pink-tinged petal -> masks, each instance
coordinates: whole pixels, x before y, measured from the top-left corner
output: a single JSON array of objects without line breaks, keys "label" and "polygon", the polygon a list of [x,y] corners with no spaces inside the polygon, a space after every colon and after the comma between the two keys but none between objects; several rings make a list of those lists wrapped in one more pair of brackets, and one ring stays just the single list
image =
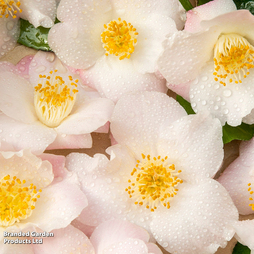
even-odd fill
[{"label": "pink-tinged petal", "polygon": [[111,131],[115,139],[118,143],[126,145],[136,154],[140,156],[141,150],[145,154],[150,154],[157,149],[155,144],[157,144],[159,140],[166,137],[157,131],[168,127],[171,123],[187,115],[184,109],[173,99],[162,93],[154,92],[138,92],[140,93],[126,95],[121,98],[116,105],[111,120]]},{"label": "pink-tinged petal", "polygon": [[146,244],[142,241],[138,239],[126,239],[122,241],[114,244],[114,245],[109,246],[102,251],[99,251],[98,254],[111,254],[112,252],[116,254],[127,254],[131,253],[140,254],[148,254],[148,250]]},{"label": "pink-tinged petal", "polygon": [[54,0],[40,1],[28,0],[25,0],[21,1],[20,9],[23,11],[22,12],[17,14],[20,17],[27,20],[36,27],[41,26],[46,27],[48,28],[53,26],[55,21],[56,15],[56,1]]},{"label": "pink-tinged petal", "polygon": [[[100,35],[104,29],[103,25],[108,23],[110,21],[111,13],[111,4],[109,0],[102,0],[98,1],[92,0],[79,0],[78,3],[71,0],[62,0],[59,5],[57,12],[58,19],[64,23],[57,24],[53,26],[49,33],[48,40],[50,46],[59,58],[65,63],[75,68],[83,69],[92,66],[100,56],[102,56],[104,52],[101,41]],[[67,38],[64,40],[61,38]]]},{"label": "pink-tinged petal", "polygon": [[185,30],[186,30],[193,33],[198,32],[202,30],[202,26],[201,28],[200,23],[202,20],[209,20],[226,13],[231,12],[236,10],[236,6],[232,0],[215,0],[207,3],[203,5],[197,7],[187,12],[187,19],[185,25]]},{"label": "pink-tinged petal", "polygon": [[3,113],[12,118],[18,121],[25,123],[32,123],[37,121],[36,114],[34,108],[33,90],[31,88],[31,84],[25,79],[21,77],[10,72],[1,72],[0,89],[1,89],[0,98],[0,109]]},{"label": "pink-tinged petal", "polygon": [[0,57],[4,56],[6,53],[14,48],[18,39],[20,30],[19,27],[19,21],[18,19],[14,19],[11,17],[7,18],[0,18]]},{"label": "pink-tinged petal", "polygon": [[201,74],[194,80],[190,84],[190,99],[192,107],[195,112],[208,111],[214,116],[220,120],[222,125],[223,125],[227,122],[229,125],[234,126],[240,125],[243,117],[249,114],[254,107],[254,102],[253,98],[254,94],[253,84],[254,76],[254,72],[250,72],[250,75],[244,79],[242,83],[236,84],[228,84],[224,86],[217,81],[214,80],[214,65],[213,61],[209,61],[204,67]]},{"label": "pink-tinged petal", "polygon": [[157,78],[155,74],[142,74],[137,72],[131,63],[131,59],[123,59],[125,60],[120,62],[118,58],[108,57],[104,56],[97,61],[96,65],[89,69],[80,72],[81,77],[85,82],[88,86],[95,87],[98,91],[102,97],[108,98],[115,102],[124,94],[129,92],[142,91],[156,91],[161,92],[165,94],[167,89],[165,80]]},{"label": "pink-tinged petal", "polygon": [[217,28],[211,27],[206,31],[202,33],[192,34],[183,31],[176,33],[167,40],[163,42],[164,50],[163,54],[159,57],[158,66],[159,70],[169,83],[177,85],[186,83],[196,78],[196,76],[200,73],[201,69],[212,56],[213,52],[214,45],[220,33]]},{"label": "pink-tinged petal", "polygon": [[122,242],[129,238],[137,238],[134,240],[140,240],[144,242],[148,242],[149,240],[149,235],[147,231],[140,227],[127,221],[119,220],[111,220],[100,224],[94,231],[91,237],[90,238],[91,242],[95,248],[96,253],[104,253],[104,250],[107,249],[113,245],[117,244],[118,242]]},{"label": "pink-tinged petal", "polygon": [[165,126],[164,134],[165,138],[156,142],[158,154],[152,155],[155,156],[160,155],[161,157],[166,156],[170,157],[173,164],[175,164],[176,169],[182,171],[179,176],[182,180],[195,183],[200,181],[201,179],[214,177],[220,166],[223,160],[222,128],[218,119],[213,118],[206,113],[186,116],[173,123],[168,128]]},{"label": "pink-tinged petal", "polygon": [[78,181],[76,175],[70,173],[70,175],[61,180],[61,179],[56,180],[53,184],[42,190],[40,197],[36,202],[36,206],[32,214],[29,218],[29,222],[30,222],[36,225],[41,229],[49,232],[54,229],[57,229],[65,227],[70,224],[70,222],[78,216],[84,208],[88,205],[86,197],[79,187]]},{"label": "pink-tinged petal", "polygon": [[111,116],[112,112],[114,108],[114,104],[111,100],[104,98],[93,99],[91,100],[85,98],[84,100],[80,99],[76,101],[76,110],[69,115],[55,130],[60,133],[80,135],[79,134],[91,133],[108,122]]},{"label": "pink-tinged petal", "polygon": [[92,138],[90,134],[73,135],[63,134],[57,133],[57,135],[55,139],[47,148],[47,150],[60,149],[70,149],[87,148],[91,148],[92,146]]},{"label": "pink-tinged petal", "polygon": [[253,253],[254,249],[254,220],[246,220],[244,221],[238,221],[235,226],[236,231],[236,235],[235,236],[238,241],[244,245],[249,247]]},{"label": "pink-tinged petal", "polygon": [[33,245],[34,251],[35,254],[60,253],[68,252],[70,253],[95,254],[94,249],[90,241],[86,235],[81,232],[81,231],[70,225],[65,228],[53,230],[51,231],[54,235],[54,237],[51,237],[43,238],[43,244],[35,244]]},{"label": "pink-tinged petal", "polygon": [[[33,246],[32,244],[28,244],[24,243],[24,244],[7,243],[7,240],[14,241],[18,238],[14,238],[12,237],[8,239],[2,241],[0,245],[0,253],[3,254],[34,254]],[[24,240],[23,238],[19,240]]]},{"label": "pink-tinged petal", "polygon": [[238,219],[238,213],[230,197],[224,188],[217,182],[211,179],[199,183],[198,185],[192,185],[184,184],[179,187],[179,192],[172,200],[170,209],[161,209],[156,212],[151,223],[151,229],[154,236],[158,243],[168,251],[172,253],[190,254],[203,253],[215,253],[219,246],[225,247],[227,243],[233,236],[235,232],[234,224]]},{"label": "pink-tinged petal", "polygon": [[66,176],[67,172],[65,168],[65,157],[63,156],[56,155],[43,153],[39,156],[42,160],[46,160],[49,161],[53,168],[54,178],[57,179],[57,178],[62,177],[62,178]]},{"label": "pink-tinged petal", "polygon": [[21,76],[27,79],[28,79],[29,75],[29,66],[34,56],[35,55],[28,55],[26,56],[20,60],[16,66],[16,74]]},{"label": "pink-tinged petal", "polygon": [[250,124],[254,124],[254,109],[251,109],[253,110],[249,113],[251,114],[246,115],[242,120],[242,122],[252,125]]},{"label": "pink-tinged petal", "polygon": [[0,140],[8,143],[12,145],[15,150],[19,150],[27,148],[30,148],[34,154],[41,154],[47,147],[50,144],[54,141],[57,135],[54,129],[47,128],[39,122],[36,122],[32,124],[26,124],[12,119],[0,112]]},{"label": "pink-tinged petal", "polygon": [[87,236],[89,237],[91,236],[93,232],[96,227],[94,226],[90,226],[86,225],[79,221],[79,217],[78,217],[72,221],[71,224],[72,225],[81,231]]},{"label": "pink-tinged petal", "polygon": [[102,126],[100,127],[96,130],[93,132],[100,133],[108,133],[109,132],[109,128],[110,124],[111,123],[107,122]]},{"label": "pink-tinged petal", "polygon": [[152,243],[147,243],[146,246],[147,244],[148,252],[150,254],[162,254],[162,252],[158,246],[156,244]]},{"label": "pink-tinged petal", "polygon": [[212,28],[213,26],[215,30],[221,34],[228,34],[233,33],[238,34],[242,36],[248,40],[253,46],[254,42],[254,34],[251,32],[253,31],[254,17],[248,10],[238,10],[236,11],[230,12],[223,15],[221,15],[211,20],[205,21],[204,20],[201,24],[202,28],[206,30]]},{"label": "pink-tinged petal", "polygon": [[253,186],[248,186],[249,183],[254,184],[254,173],[253,169],[254,163],[254,139],[249,140],[251,141],[246,141],[241,143],[240,148],[240,156],[234,161],[230,164],[219,178],[218,181],[226,188],[234,202],[240,214],[244,215],[254,213],[253,209],[248,205],[254,202],[248,199],[253,196],[249,193],[248,189]]},{"label": "pink-tinged petal", "polygon": [[167,84],[166,84],[168,88],[179,95],[185,99],[185,100],[190,101],[189,90],[190,92],[190,86],[191,82],[190,82],[183,84],[176,85],[170,84],[167,82]]}]

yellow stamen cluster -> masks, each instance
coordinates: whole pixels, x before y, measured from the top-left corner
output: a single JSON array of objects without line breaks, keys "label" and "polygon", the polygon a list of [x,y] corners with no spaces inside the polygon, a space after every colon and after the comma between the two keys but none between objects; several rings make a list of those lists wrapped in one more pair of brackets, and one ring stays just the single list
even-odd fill
[{"label": "yellow stamen cluster", "polygon": [[142,154],[142,162],[138,160],[136,166],[131,173],[131,178],[128,180],[129,184],[128,188],[125,189],[128,194],[130,198],[135,198],[135,205],[144,205],[148,209],[149,209],[153,212],[158,207],[159,203],[168,209],[170,208],[170,200],[178,193],[177,185],[184,182],[178,176],[181,172],[181,170],[176,170],[174,164],[170,164],[167,156],[163,158],[160,156],[152,158],[150,155],[144,156],[146,155]]},{"label": "yellow stamen cluster", "polygon": [[39,75],[40,80],[38,84],[35,88],[34,97],[34,103],[36,112],[38,117],[41,122],[49,127],[56,127],[70,114],[75,102],[77,93],[78,93],[77,86],[78,80],[73,80],[72,76],[69,76],[68,82],[66,83],[61,76],[57,75],[57,70],[51,71],[49,76],[43,75]]},{"label": "yellow stamen cluster", "polygon": [[21,3],[19,2],[21,1],[13,0],[0,0],[0,18],[4,17],[8,18],[10,15],[13,19],[14,18],[18,17],[16,16],[17,12],[22,12],[22,9],[19,8]]},{"label": "yellow stamen cluster", "polygon": [[[248,191],[250,194],[251,195],[254,193],[251,188],[250,185],[251,187],[251,183],[248,183]],[[253,203],[251,204],[250,202],[249,207],[250,205],[253,211],[254,209],[254,204]],[[251,197],[248,199],[251,201],[254,199]]]},{"label": "yellow stamen cluster", "polygon": [[225,35],[221,35],[217,41],[214,51],[214,71],[213,75],[215,76],[215,81],[219,81],[222,85],[226,86],[226,84],[234,82],[235,84],[242,83],[242,78],[246,78],[250,74],[249,69],[254,68],[254,47],[243,37],[239,35],[235,34],[229,34]]},{"label": "yellow stamen cluster", "polygon": [[106,25],[105,23],[104,25],[105,31],[101,34],[101,38],[103,45],[103,46],[106,51],[105,55],[107,56],[110,54],[112,54],[119,57],[119,60],[123,60],[125,58],[130,58],[131,55],[134,51],[134,46],[136,46],[137,42],[137,37],[138,33],[136,32],[136,28],[135,28],[130,24],[132,23],[127,23],[124,19],[122,22],[120,17],[118,20],[113,20]]},{"label": "yellow stamen cluster", "polygon": [[39,197],[41,196],[37,194],[42,190],[37,191],[35,186],[32,183],[28,186],[24,186],[26,182],[25,180],[22,181],[15,176],[11,179],[10,175],[7,175],[0,180],[0,216],[1,218],[0,222],[0,226],[12,226],[15,222],[19,222],[25,219],[30,216],[35,208],[35,203]]}]

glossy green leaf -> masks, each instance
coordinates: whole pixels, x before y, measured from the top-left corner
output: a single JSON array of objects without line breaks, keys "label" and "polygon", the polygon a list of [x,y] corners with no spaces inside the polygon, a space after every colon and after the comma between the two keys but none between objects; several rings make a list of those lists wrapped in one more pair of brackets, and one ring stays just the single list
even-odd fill
[{"label": "glossy green leaf", "polygon": [[48,28],[41,27],[41,26],[36,28],[26,20],[20,19],[20,35],[18,41],[18,43],[25,45],[25,46],[33,48],[38,50],[49,51],[51,50],[48,44],[48,33],[50,29]]},{"label": "glossy green leaf", "polygon": [[224,144],[231,142],[233,140],[249,140],[253,137],[254,133],[254,125],[247,125],[249,124],[242,123],[241,125],[234,127],[230,126],[227,124],[226,123],[224,127],[223,125],[223,140]]},{"label": "glossy green leaf", "polygon": [[[254,124],[252,125],[250,125],[243,123],[241,125],[234,127],[231,126],[227,124],[224,125],[222,129],[223,129],[223,143],[225,144],[230,142],[233,140],[250,140],[254,135]],[[190,103],[183,98],[181,96],[177,95],[176,99],[183,108],[184,108],[188,115],[189,114],[195,114],[195,113],[192,108]]]},{"label": "glossy green leaf", "polygon": [[193,7],[189,0],[179,0],[182,5],[186,11],[190,11],[189,10],[193,9]]},{"label": "glossy green leaf", "polygon": [[198,0],[198,6],[205,4],[213,0]]},{"label": "glossy green leaf", "polygon": [[243,245],[238,242],[235,246],[233,250],[232,254],[250,254],[251,251],[250,250],[248,247]]},{"label": "glossy green leaf", "polygon": [[237,9],[245,9],[249,10],[254,16],[254,1],[252,0],[253,1],[247,0],[234,0],[234,2],[236,5]]}]

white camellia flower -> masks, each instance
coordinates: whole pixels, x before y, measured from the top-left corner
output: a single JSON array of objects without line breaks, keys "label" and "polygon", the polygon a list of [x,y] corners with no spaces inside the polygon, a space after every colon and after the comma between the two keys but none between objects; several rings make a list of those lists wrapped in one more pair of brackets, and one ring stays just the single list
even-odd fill
[{"label": "white camellia flower", "polygon": [[56,0],[36,0],[38,1],[30,0],[1,0],[0,5],[0,57],[2,56],[12,49],[13,49],[19,36],[20,31],[19,26],[19,18],[25,19],[27,20],[36,27],[41,26],[48,28],[53,26],[56,16]]},{"label": "white camellia flower", "polygon": [[225,247],[227,241],[231,239],[235,232],[233,225],[238,218],[237,210],[225,189],[216,181],[212,179],[218,170],[222,162],[223,156],[222,132],[219,120],[205,114],[190,115],[186,117],[186,112],[176,101],[164,94],[156,92],[144,92],[142,93],[125,95],[121,97],[116,105],[111,121],[111,131],[118,144],[110,147],[107,150],[111,157],[110,161],[105,155],[97,154],[92,158],[84,154],[73,153],[67,156],[66,164],[68,169],[77,173],[81,184],[81,188],[87,196],[89,204],[77,219],[84,224],[96,226],[105,221],[113,218],[125,219],[145,228],[158,242],[162,246],[171,253],[202,254],[215,252],[219,246]]},{"label": "white camellia flower", "polygon": [[[27,150],[22,150],[18,152],[0,152],[0,188],[1,192],[0,199],[0,251],[2,254],[17,253],[33,253],[33,244],[8,244],[6,240],[17,240],[12,237],[12,233],[43,232],[49,233],[51,230],[63,228],[69,225],[73,219],[75,219],[87,205],[87,200],[84,194],[80,189],[76,174],[68,172],[65,167],[65,157],[47,154],[43,154],[37,157]],[[17,252],[17,246],[19,247]]]},{"label": "white camellia flower", "polygon": [[235,160],[227,167],[223,173],[217,180],[226,188],[235,204],[240,214],[246,215],[254,213],[254,196],[253,194],[254,188],[254,139],[253,137],[250,141],[245,141],[240,144],[240,149],[239,153],[240,153],[239,157]]},{"label": "white camellia flower", "polygon": [[248,10],[236,10],[236,7],[232,0],[215,0],[203,5],[195,8],[187,13],[187,18],[185,30],[175,34],[164,42],[164,51],[158,62],[159,70],[168,82],[168,87],[183,96],[190,101],[195,112],[205,111],[208,110],[211,114],[219,119],[223,126],[226,122],[230,125],[235,126],[240,125],[242,121],[250,124],[254,123],[254,116],[246,118],[251,112],[254,107],[254,89],[253,85],[254,77],[254,36],[253,31],[254,21],[254,17]]},{"label": "white camellia flower", "polygon": [[[19,150],[28,147],[35,153],[39,154],[46,149],[73,148],[87,148],[92,146],[91,132],[95,131],[104,132],[108,132],[108,127],[107,123],[112,113],[114,103],[108,99],[100,97],[98,93],[90,88],[81,86],[78,75],[73,73],[57,59],[53,53],[48,53],[38,52],[32,59],[28,58],[15,68],[9,64],[4,63],[0,65],[1,78],[0,83],[0,111],[0,141],[4,141],[13,145],[16,150]],[[28,61],[29,68],[26,66]]]},{"label": "white camellia flower", "polygon": [[154,90],[164,92],[166,91],[165,80],[157,77],[154,73],[157,69],[156,62],[162,50],[162,42],[166,37],[166,35],[176,32],[183,27],[183,22],[181,19],[181,15],[184,11],[178,0],[161,0],[157,1],[149,0],[136,0],[132,1],[124,0],[80,0],[76,3],[71,0],[61,0],[57,12],[57,17],[62,22],[53,26],[49,33],[48,40],[50,46],[59,58],[67,65],[79,69],[86,69],[92,67],[87,71],[83,71],[83,77],[90,86],[94,87],[104,96],[116,101],[122,94],[129,91],[144,90]]}]

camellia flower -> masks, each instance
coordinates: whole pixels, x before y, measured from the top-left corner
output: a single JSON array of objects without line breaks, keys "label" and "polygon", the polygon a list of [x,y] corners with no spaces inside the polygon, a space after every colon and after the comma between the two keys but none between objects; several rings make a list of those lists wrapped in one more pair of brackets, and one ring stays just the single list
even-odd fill
[{"label": "camellia flower", "polygon": [[[76,74],[73,75],[52,53],[48,53],[38,52],[34,57],[29,66],[29,76],[25,75],[27,74],[26,60],[23,64],[18,65],[19,69],[13,72],[11,71],[14,67],[8,71],[9,64],[1,64],[0,99],[0,109],[2,112],[0,115],[0,140],[4,141],[11,144],[18,150],[27,147],[31,148],[33,152],[38,154],[42,152],[46,149],[69,148],[78,148],[91,147],[92,141],[90,133],[101,127],[104,127],[97,131],[107,132],[108,128],[106,124],[110,117],[114,106],[113,102],[105,98],[100,98],[99,94],[91,89],[86,87],[82,88]],[[21,71],[20,67],[24,71],[24,75],[18,75]],[[27,59],[28,64],[31,59]]]},{"label": "camellia flower", "polygon": [[12,49],[13,49],[19,36],[20,31],[19,26],[19,18],[25,19],[27,20],[36,27],[41,26],[49,28],[53,26],[56,16],[56,0],[39,1],[29,0],[1,0],[0,5],[0,57],[2,56]]},{"label": "camellia flower", "polygon": [[153,90],[165,92],[165,80],[157,77],[153,73],[157,70],[156,66],[156,62],[162,50],[162,42],[167,34],[176,32],[177,28],[181,29],[183,25],[181,15],[184,11],[178,0],[142,1],[138,0],[132,1],[88,0],[82,0],[77,4],[70,0],[62,0],[57,10],[57,17],[62,22],[53,26],[49,33],[48,40],[50,46],[59,58],[66,64],[78,69],[85,69],[92,67],[88,71],[84,71],[82,75],[85,80],[90,86],[94,87],[104,96],[116,101],[120,95],[129,91],[144,90]]},{"label": "camellia flower", "polygon": [[72,220],[76,218],[87,205],[87,199],[79,187],[76,175],[67,171],[64,166],[66,157],[47,154],[43,154],[39,157],[37,157],[27,150],[22,150],[18,152],[0,152],[0,187],[1,191],[0,200],[0,238],[1,242],[0,247],[1,253],[17,253],[15,247],[19,247],[19,253],[32,253],[33,244],[8,244],[6,240],[14,240],[11,233],[18,232],[26,233],[29,232],[47,232],[68,226]]},{"label": "camellia flower", "polygon": [[176,101],[164,94],[156,92],[145,92],[141,93],[125,95],[121,97],[116,105],[111,121],[111,131],[117,143],[106,150],[112,156],[109,161],[105,155],[97,154],[92,158],[84,154],[73,153],[67,156],[66,163],[68,169],[77,173],[81,184],[81,188],[87,196],[89,204],[77,219],[84,224],[95,226],[107,220],[115,218],[128,220],[144,228],[170,253],[214,253],[220,245],[224,247],[234,234],[233,224],[238,218],[237,210],[225,189],[216,181],[212,178],[220,167],[223,156],[223,149],[221,127],[219,120],[205,114],[190,115],[186,117],[186,112]]},{"label": "camellia flower", "polygon": [[218,181],[226,188],[235,204],[238,209],[239,213],[245,215],[249,214],[254,213],[254,186],[254,173],[253,169],[254,163],[254,156],[253,158],[254,150],[254,140],[253,138],[249,141],[245,141],[240,144],[240,153],[239,157],[230,164],[219,178]]},{"label": "camellia flower", "polygon": [[191,104],[195,112],[209,110],[211,114],[219,119],[223,126],[226,122],[230,125],[235,126],[240,125],[242,121],[250,124],[254,123],[254,117],[248,116],[254,107],[253,69],[254,65],[254,37],[252,32],[254,23],[254,17],[248,10],[237,10],[232,0],[215,0],[203,5],[195,8],[187,13],[187,18],[185,30],[174,35],[164,42],[164,52],[158,62],[159,70],[168,82],[168,87],[191,101]]},{"label": "camellia flower", "polygon": [[100,224],[94,231],[90,239],[95,249],[95,253],[98,254],[110,253],[119,254],[129,254],[133,253],[138,254],[162,254],[161,250],[153,243],[148,242],[149,240],[149,235],[147,231],[140,227],[127,221],[117,220],[111,220]]}]

